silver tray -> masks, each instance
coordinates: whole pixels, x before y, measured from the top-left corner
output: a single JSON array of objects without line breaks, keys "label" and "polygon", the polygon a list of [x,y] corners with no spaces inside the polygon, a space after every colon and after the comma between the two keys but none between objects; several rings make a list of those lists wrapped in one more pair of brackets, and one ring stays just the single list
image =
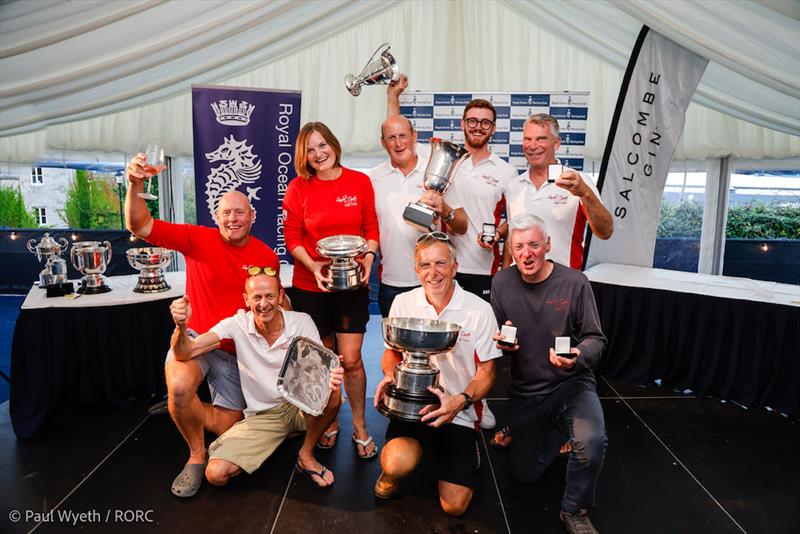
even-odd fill
[{"label": "silver tray", "polygon": [[318,416],[322,414],[329,400],[331,391],[329,385],[330,372],[341,365],[337,355],[322,345],[302,336],[294,337],[289,347],[283,364],[279,374],[277,385],[280,392],[286,400],[312,416]]},{"label": "silver tray", "polygon": [[368,248],[366,240],[363,237],[354,235],[334,235],[322,239],[317,242],[317,250],[320,255],[330,258],[352,258],[363,254]]}]

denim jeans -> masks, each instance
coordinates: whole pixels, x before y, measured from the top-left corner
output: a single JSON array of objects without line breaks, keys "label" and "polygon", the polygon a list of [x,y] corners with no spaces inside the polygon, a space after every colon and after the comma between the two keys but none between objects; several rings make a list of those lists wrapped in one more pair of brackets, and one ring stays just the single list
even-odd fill
[{"label": "denim jeans", "polygon": [[388,317],[391,307],[395,297],[400,294],[411,290],[419,286],[401,287],[391,286],[380,282],[378,294],[378,302],[382,317],[384,318]]},{"label": "denim jeans", "polygon": [[511,396],[509,408],[509,422],[513,438],[510,450],[511,473],[518,482],[535,483],[559,453],[560,448],[568,439],[572,447],[566,470],[566,483],[561,508],[570,514],[589,509],[594,506],[597,481],[604,461],[607,444],[603,413],[591,371],[586,371],[580,376],[567,380],[550,393],[532,397]]}]

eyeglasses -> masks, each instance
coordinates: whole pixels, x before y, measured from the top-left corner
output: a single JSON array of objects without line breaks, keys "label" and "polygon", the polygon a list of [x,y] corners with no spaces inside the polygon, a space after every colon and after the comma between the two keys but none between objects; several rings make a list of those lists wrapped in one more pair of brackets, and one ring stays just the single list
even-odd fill
[{"label": "eyeglasses", "polygon": [[277,271],[271,267],[267,267],[251,266],[246,269],[246,271],[249,277],[256,276],[263,273],[264,274],[271,277],[275,277],[277,275]]},{"label": "eyeglasses", "polygon": [[471,116],[470,118],[463,119],[470,128],[474,128],[480,124],[481,129],[487,130],[491,128],[495,123],[495,122],[488,119],[484,119],[480,120]]},{"label": "eyeglasses", "polygon": [[399,141],[403,142],[407,141],[410,137],[408,134],[403,133],[399,134],[393,135],[383,138],[386,143],[394,144]]},{"label": "eyeglasses", "polygon": [[439,231],[430,232],[420,235],[416,240],[417,244],[423,241],[430,240],[436,240],[446,242],[450,242],[450,238],[446,233]]}]

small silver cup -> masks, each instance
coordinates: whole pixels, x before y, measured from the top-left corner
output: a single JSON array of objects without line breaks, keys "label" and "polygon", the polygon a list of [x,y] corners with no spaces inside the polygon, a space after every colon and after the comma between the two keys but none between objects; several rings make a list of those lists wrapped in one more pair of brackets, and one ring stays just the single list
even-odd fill
[{"label": "small silver cup", "polygon": [[343,291],[354,290],[361,287],[361,267],[354,259],[366,252],[368,248],[366,240],[362,237],[351,235],[336,235],[321,239],[317,243],[317,252],[322,256],[332,260],[327,268],[333,282],[326,287],[333,291]]},{"label": "small silver cup", "polygon": [[398,80],[400,76],[399,68],[394,58],[389,52],[390,47],[388,43],[382,43],[378,48],[358,75],[348,74],[345,77],[345,85],[348,91],[354,96],[359,96],[361,92],[361,87],[367,85],[385,85]]},{"label": "small silver cup", "polygon": [[73,267],[84,275],[81,280],[81,286],[77,293],[88,294],[95,294],[108,292],[112,290],[107,284],[103,275],[111,259],[112,249],[110,242],[85,241],[73,243],[70,255]]},{"label": "small silver cup", "polygon": [[38,243],[35,243],[35,239],[29,239],[26,245],[29,251],[35,254],[39,262],[45,261],[44,269],[39,273],[39,286],[42,288],[52,287],[67,282],[67,268],[65,260],[59,256],[68,248],[68,242],[64,237],[57,240],[50,236],[49,233],[45,233]]}]

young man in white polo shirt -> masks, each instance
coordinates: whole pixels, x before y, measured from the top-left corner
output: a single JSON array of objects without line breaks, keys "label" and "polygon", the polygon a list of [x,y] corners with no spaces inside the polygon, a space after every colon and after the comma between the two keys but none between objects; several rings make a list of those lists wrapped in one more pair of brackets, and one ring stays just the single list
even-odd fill
[{"label": "young man in white polo shirt", "polygon": [[394,115],[385,120],[381,128],[381,142],[390,159],[368,171],[375,193],[375,204],[379,225],[381,261],[380,266],[380,283],[378,300],[382,316],[387,317],[395,296],[419,285],[414,269],[413,253],[416,238],[421,234],[403,220],[404,208],[411,202],[422,201],[434,210],[449,232],[456,233],[465,231],[467,226],[466,216],[458,200],[449,189],[444,197],[435,192],[423,190],[424,172],[428,162],[429,150],[427,146],[418,147],[416,133],[410,121],[402,115]]},{"label": "young man in white polo shirt", "polygon": [[[458,516],[466,511],[478,482],[479,454],[477,439],[482,407],[479,401],[488,393],[494,381],[494,359],[502,355],[493,340],[497,325],[490,305],[478,297],[462,289],[455,280],[458,265],[454,248],[445,233],[433,232],[421,235],[415,250],[415,268],[422,287],[397,296],[392,306],[390,317],[412,317],[441,320],[458,324],[462,327],[456,346],[445,355],[435,355],[430,358],[440,371],[439,384],[445,391],[429,388],[439,399],[440,406],[428,405],[419,412],[424,415],[421,423],[409,423],[391,420],[386,433],[387,442],[381,453],[382,472],[375,485],[377,497],[388,498],[396,493],[399,481],[413,471],[420,461],[423,449],[437,452],[438,467],[438,492],[441,506],[446,513]],[[382,359],[382,367],[385,377],[375,390],[375,405],[382,399],[387,385],[394,380],[395,365],[403,358],[399,352],[387,348]]]},{"label": "young man in white polo shirt", "polygon": [[235,344],[242,391],[246,404],[244,419],[233,426],[209,446],[209,463],[205,468],[206,480],[215,485],[221,486],[243,471],[252,474],[291,432],[307,431],[294,468],[319,487],[328,487],[334,483],[333,473],[315,459],[312,450],[324,431],[336,417],[340,404],[340,385],[343,378],[343,367],[332,371],[329,385],[332,390],[330,399],[322,415],[315,417],[302,413],[296,406],[287,403],[277,388],[277,380],[290,342],[297,336],[304,336],[321,344],[318,332],[310,316],[304,313],[282,310],[278,304],[283,300],[284,292],[275,270],[269,267],[249,267],[245,288],[244,299],[249,311],[240,310],[233,316],[222,320],[208,332],[191,339],[187,332],[186,325],[191,316],[191,305],[186,297],[172,302],[170,311],[177,326],[170,342],[176,359],[185,361],[214,349],[223,339],[231,339]]}]

